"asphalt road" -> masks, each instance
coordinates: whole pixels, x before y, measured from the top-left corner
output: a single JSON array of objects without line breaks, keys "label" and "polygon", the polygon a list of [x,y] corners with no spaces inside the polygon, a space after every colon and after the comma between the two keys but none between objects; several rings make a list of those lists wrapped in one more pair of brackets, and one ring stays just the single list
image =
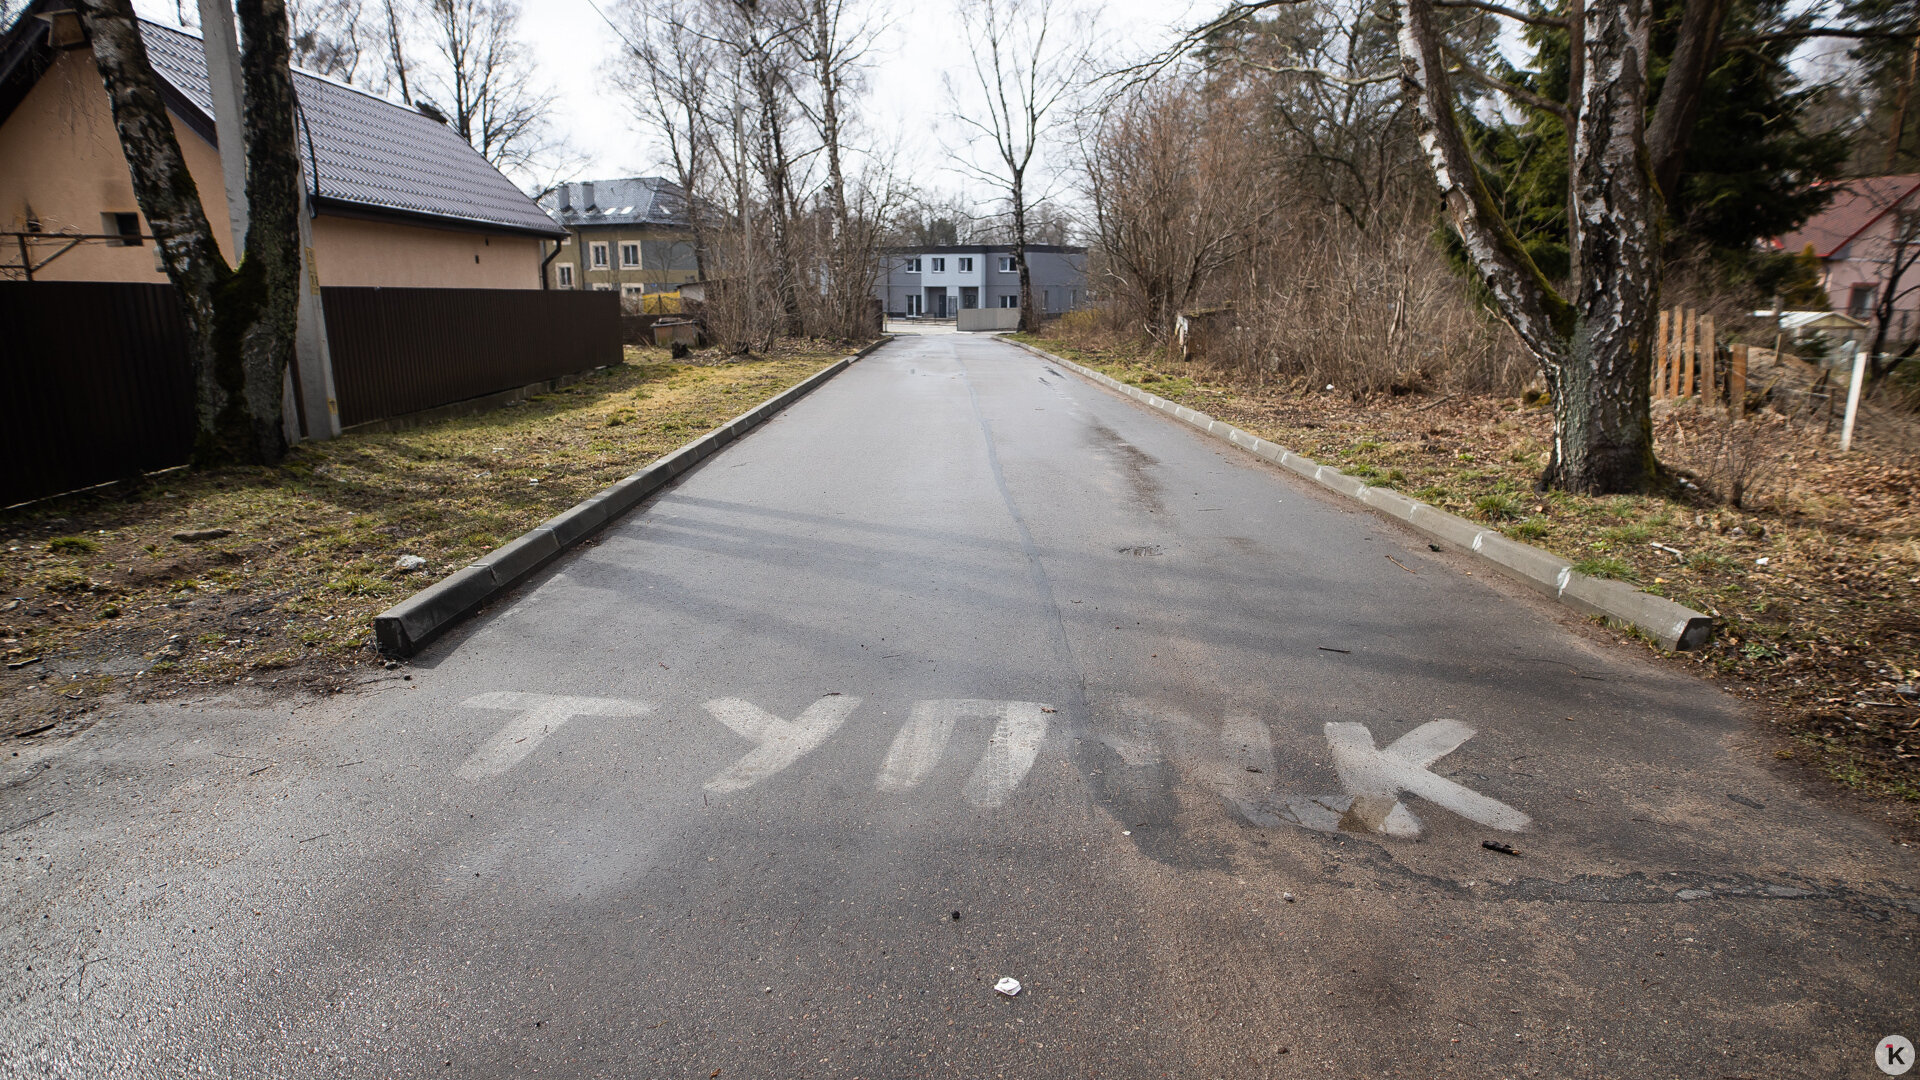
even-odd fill
[{"label": "asphalt road", "polygon": [[1920,1035],[1915,852],[1791,785],[1727,696],[1373,516],[997,341],[935,335],[898,341],[850,369],[390,676],[333,700],[127,706],[64,744],[0,752],[0,1075],[40,1076],[617,1077],[1873,1077],[1876,1039]]}]

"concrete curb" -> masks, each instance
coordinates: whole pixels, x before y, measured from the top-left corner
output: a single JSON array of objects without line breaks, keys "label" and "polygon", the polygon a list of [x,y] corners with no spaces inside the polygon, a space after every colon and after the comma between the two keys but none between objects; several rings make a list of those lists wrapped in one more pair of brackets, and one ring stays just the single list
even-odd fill
[{"label": "concrete curb", "polygon": [[374,617],[373,624],[378,647],[387,655],[410,656],[478,607],[505,593],[565,551],[589,537],[677,477],[861,359],[894,339],[887,335],[667,455]]},{"label": "concrete curb", "polygon": [[1576,573],[1568,561],[1539,548],[1513,541],[1498,531],[1427,505],[1390,489],[1373,486],[1185,406],[1181,406],[1036,347],[1008,338],[1008,342],[1100,384],[1403,522],[1425,535],[1476,555],[1504,574],[1584,614],[1605,617],[1641,630],[1670,652],[1702,648],[1711,638],[1712,624],[1709,616],[1620,582]]}]

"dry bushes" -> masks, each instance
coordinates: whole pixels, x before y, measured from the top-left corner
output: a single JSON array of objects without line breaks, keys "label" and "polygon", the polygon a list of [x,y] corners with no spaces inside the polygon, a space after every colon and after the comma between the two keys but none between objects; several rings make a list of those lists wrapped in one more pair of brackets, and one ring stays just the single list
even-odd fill
[{"label": "dry bushes", "polygon": [[1696,478],[1714,498],[1737,508],[1763,503],[1777,493],[1787,447],[1803,445],[1809,436],[1795,420],[1771,409],[1736,419],[1723,408],[1688,401],[1669,407],[1656,405],[1655,436],[1657,451],[1662,462]]},{"label": "dry bushes", "polygon": [[1536,367],[1505,326],[1493,319],[1435,247],[1432,229],[1421,216],[1410,215],[1365,231],[1339,219],[1295,224],[1284,241],[1274,245],[1272,264],[1235,304],[1242,312],[1219,360],[1265,379],[1303,377],[1318,387],[1328,384],[1354,394],[1436,389],[1470,391],[1516,392],[1532,375]]}]

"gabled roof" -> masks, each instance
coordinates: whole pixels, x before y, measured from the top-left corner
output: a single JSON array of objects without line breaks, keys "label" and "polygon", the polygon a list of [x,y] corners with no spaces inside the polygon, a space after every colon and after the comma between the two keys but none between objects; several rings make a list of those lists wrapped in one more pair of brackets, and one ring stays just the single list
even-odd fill
[{"label": "gabled roof", "polygon": [[[319,212],[407,218],[450,226],[559,237],[566,232],[449,126],[381,97],[296,69],[292,77],[299,110],[299,151],[307,163],[312,200]],[[197,133],[214,143],[213,103],[200,37],[143,20],[140,27],[168,104]],[[34,19],[37,3],[7,37],[0,63],[0,82],[15,90],[23,80],[36,80],[48,62],[45,23]],[[16,105],[24,90],[0,102],[0,122]]]},{"label": "gabled roof", "polygon": [[563,183],[541,200],[541,206],[563,224],[572,227],[639,225],[685,228],[692,227],[686,200],[678,185],[667,178],[655,176]]},{"label": "gabled roof", "polygon": [[1828,207],[1796,231],[1779,238],[1776,242],[1783,251],[1799,254],[1811,243],[1817,256],[1823,259],[1830,258],[1880,220],[1920,192],[1920,173],[1862,178],[1836,184],[1840,189]]}]

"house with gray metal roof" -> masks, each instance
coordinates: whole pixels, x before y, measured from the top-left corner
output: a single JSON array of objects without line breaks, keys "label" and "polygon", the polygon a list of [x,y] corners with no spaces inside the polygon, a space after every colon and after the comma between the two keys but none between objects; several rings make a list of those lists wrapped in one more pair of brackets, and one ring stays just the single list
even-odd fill
[{"label": "house with gray metal roof", "polygon": [[[312,267],[324,285],[541,289],[543,261],[567,232],[447,125],[402,104],[296,69],[297,129],[314,215]],[[0,39],[0,174],[0,232],[23,234],[0,248],[0,272],[19,277],[19,263],[38,264],[33,276],[42,280],[165,281],[150,243],[112,120],[109,103],[79,19],[59,0],[38,0]],[[231,260],[235,251],[223,206],[224,188],[203,47],[197,35],[143,20],[142,33],[183,154],[222,249]],[[67,243],[60,235],[126,238]]]},{"label": "house with gray metal roof", "polygon": [[676,183],[658,176],[564,183],[542,199],[542,207],[571,234],[548,274],[551,287],[621,292],[627,299],[654,292],[670,291],[701,278],[694,242],[693,223],[688,201]]}]

